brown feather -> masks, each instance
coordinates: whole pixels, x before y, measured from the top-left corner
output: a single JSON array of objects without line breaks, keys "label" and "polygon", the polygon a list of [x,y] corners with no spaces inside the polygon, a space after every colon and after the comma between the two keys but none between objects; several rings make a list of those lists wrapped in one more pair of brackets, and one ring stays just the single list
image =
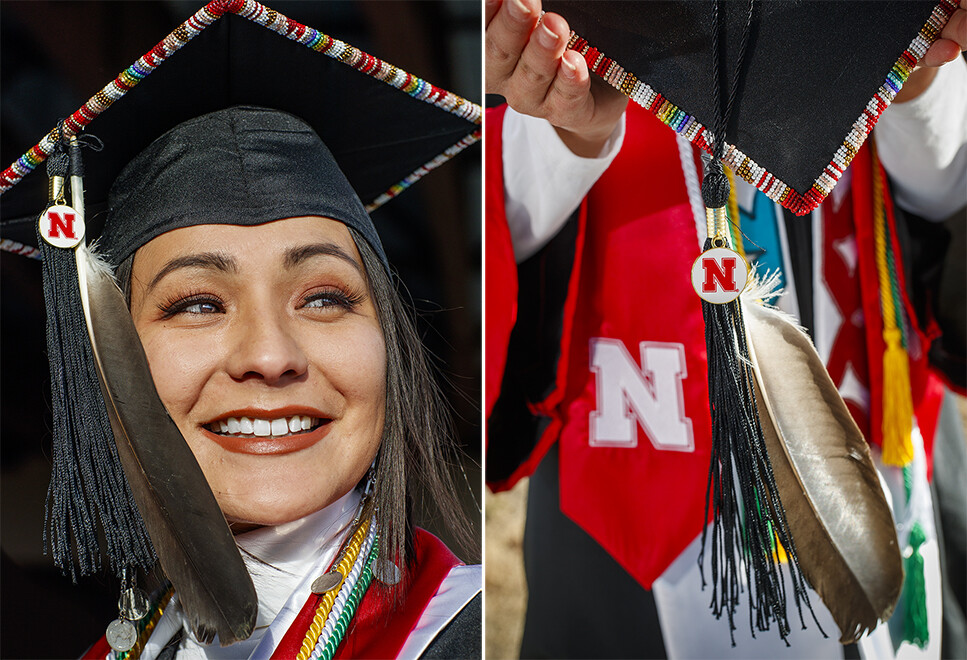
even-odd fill
[{"label": "brown feather", "polygon": [[756,377],[760,416],[779,491],[804,576],[826,605],[840,629],[842,643],[853,642],[891,615],[903,584],[903,569],[894,523],[866,443],[808,337],[778,311],[744,301],[743,308]]},{"label": "brown feather", "polygon": [[157,394],[143,349],[121,292],[108,271],[84,248],[77,250],[82,294],[102,387],[123,468],[161,564],[176,591],[194,635],[201,641],[211,641],[216,632],[223,646],[250,637],[258,611],[255,590],[224,517],[193,454]]}]

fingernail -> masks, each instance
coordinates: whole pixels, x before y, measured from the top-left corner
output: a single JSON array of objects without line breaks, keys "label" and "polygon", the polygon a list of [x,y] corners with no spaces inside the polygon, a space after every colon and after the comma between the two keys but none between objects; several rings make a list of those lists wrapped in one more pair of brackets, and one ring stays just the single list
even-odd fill
[{"label": "fingernail", "polygon": [[529,8],[520,0],[509,0],[507,3],[511,16],[516,19],[521,21],[527,19],[531,13]]},{"label": "fingernail", "polygon": [[547,49],[553,49],[556,45],[558,41],[558,35],[549,29],[545,24],[541,23],[537,31],[537,37],[540,45]]},{"label": "fingernail", "polygon": [[562,61],[562,72],[565,77],[569,79],[573,79],[576,77],[577,69],[575,65],[571,63],[568,59],[564,58]]}]

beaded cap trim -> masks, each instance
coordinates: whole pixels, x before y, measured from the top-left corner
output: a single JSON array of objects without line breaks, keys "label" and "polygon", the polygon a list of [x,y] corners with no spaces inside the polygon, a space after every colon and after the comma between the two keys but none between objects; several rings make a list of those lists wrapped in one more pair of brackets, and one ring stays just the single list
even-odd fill
[{"label": "beaded cap trim", "polygon": [[[135,86],[175,52],[226,13],[236,14],[353,68],[406,93],[415,99],[428,103],[477,125],[481,124],[482,110],[480,106],[417,77],[341,41],[300,23],[254,0],[212,0],[119,75],[64,121],[66,137],[77,135],[95,118]],[[53,150],[59,138],[56,127],[38,143],[0,174],[0,194],[6,192],[45,160]],[[479,128],[424,165],[367,205],[367,211],[372,211],[407,188],[424,175],[481,138]]]},{"label": "beaded cap trim", "polygon": [[[732,145],[726,144],[724,161],[734,173],[763,192],[771,199],[799,215],[804,215],[815,209],[831,191],[842,175],[884,111],[893,100],[917,63],[937,37],[958,4],[953,0],[940,0],[927,22],[890,70],[886,79],[869,102],[822,173],[804,194],[798,193]],[[710,130],[665,98],[661,94],[572,32],[567,46],[584,57],[590,69],[637,104],[650,111],[662,122],[710,154],[713,141]]]}]

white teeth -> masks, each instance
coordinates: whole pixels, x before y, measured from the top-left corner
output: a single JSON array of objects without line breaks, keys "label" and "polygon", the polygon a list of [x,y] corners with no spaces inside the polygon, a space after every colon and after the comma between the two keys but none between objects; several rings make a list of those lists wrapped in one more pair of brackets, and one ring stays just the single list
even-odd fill
[{"label": "white teeth", "polygon": [[241,435],[253,435],[257,437],[266,437],[273,436],[277,437],[309,430],[320,420],[312,417],[296,415],[288,418],[280,418],[271,420],[245,417],[238,418],[232,417],[209,424],[210,429],[224,434]]},{"label": "white teeth", "polygon": [[270,427],[271,431],[271,435],[276,436],[283,435],[287,434],[289,430],[287,421],[284,419],[276,419],[271,421]]}]

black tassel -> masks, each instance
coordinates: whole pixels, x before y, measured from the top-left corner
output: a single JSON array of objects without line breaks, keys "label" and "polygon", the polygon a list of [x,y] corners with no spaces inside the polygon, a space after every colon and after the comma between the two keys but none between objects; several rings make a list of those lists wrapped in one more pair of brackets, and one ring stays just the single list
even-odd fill
[{"label": "black tassel", "polygon": [[[102,397],[81,300],[74,250],[54,247],[43,238],[38,227],[38,242],[43,262],[43,284],[47,316],[46,331],[51,384],[53,427],[53,464],[45,511],[46,516],[44,542],[56,565],[76,582],[77,577],[92,574],[101,568],[98,528],[103,531],[111,568],[118,575],[125,566],[134,565],[147,569],[155,563],[154,551],[120,465],[113,435]],[[71,160],[61,148],[48,159],[48,176],[59,178],[60,198]],[[79,174],[75,167],[69,174]]]},{"label": "black tassel", "polygon": [[[706,330],[709,398],[712,433],[712,452],[706,498],[706,521],[710,505],[712,511],[711,556],[712,610],[716,617],[727,614],[734,647],[734,618],[742,588],[742,571],[749,589],[750,630],[769,630],[771,620],[777,623],[780,636],[785,640],[790,630],[786,608],[787,597],[782,564],[778,558],[777,541],[787,554],[795,601],[801,623],[804,627],[802,603],[812,611],[807,591],[774,477],[759,419],[751,366],[740,303],[736,300],[725,304],[702,303]],[[699,560],[704,588],[704,556],[708,529],[706,525]],[[715,247],[711,238],[705,244],[705,250]]]}]

